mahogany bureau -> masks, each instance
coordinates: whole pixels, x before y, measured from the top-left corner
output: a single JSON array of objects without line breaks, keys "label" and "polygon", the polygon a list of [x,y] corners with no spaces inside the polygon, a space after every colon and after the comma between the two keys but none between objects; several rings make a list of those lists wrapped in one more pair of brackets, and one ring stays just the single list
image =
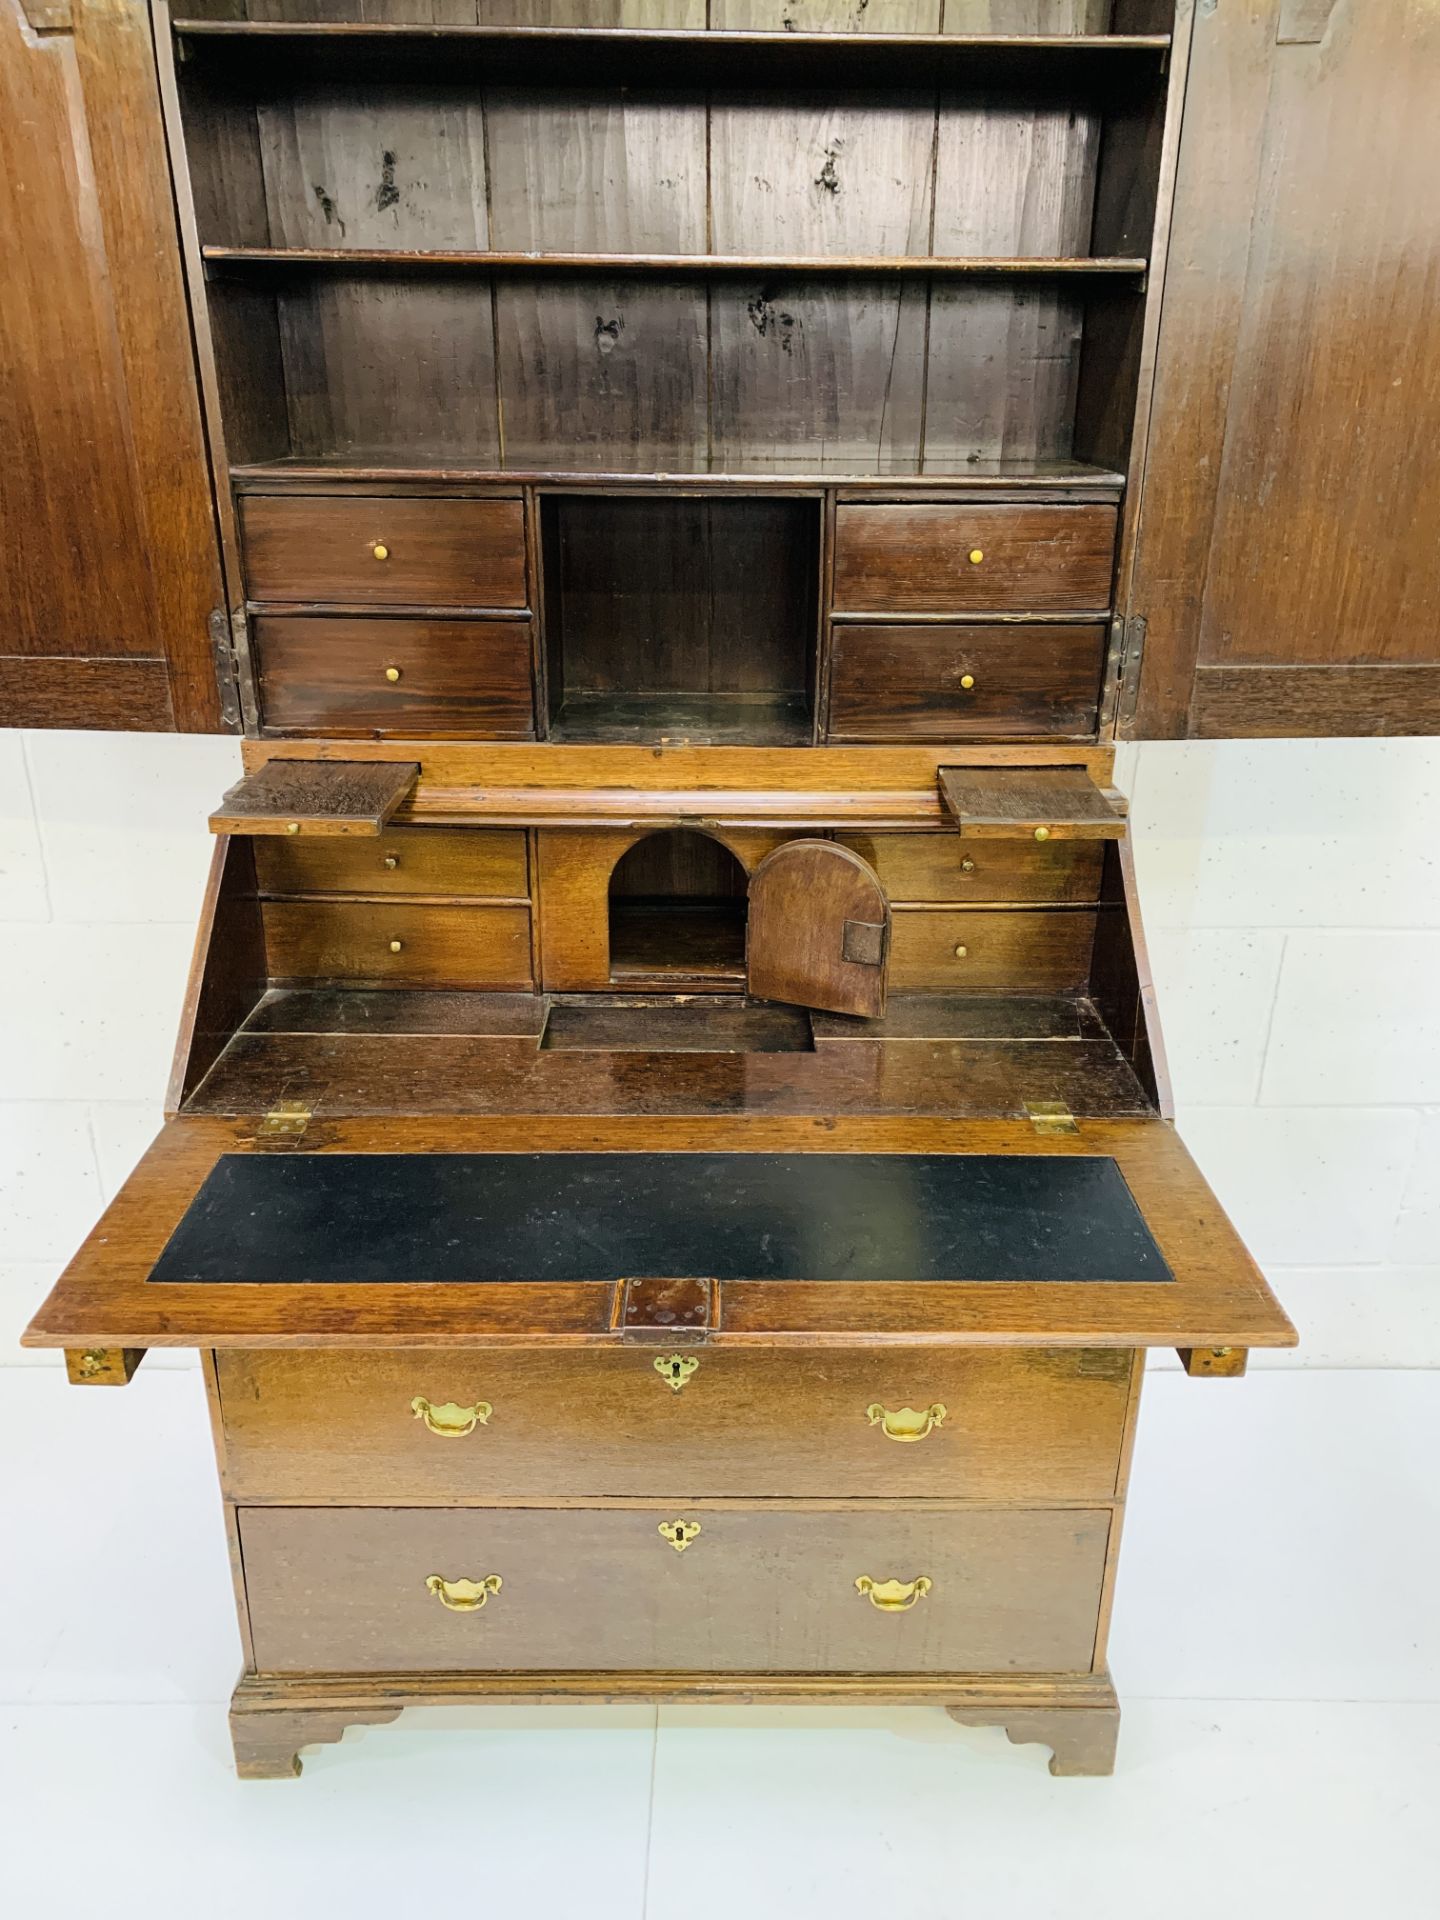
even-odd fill
[{"label": "mahogany bureau", "polygon": [[34,1319],[29,1343],[63,1347],[77,1384],[124,1385],[149,1346],[203,1353],[245,1656],[231,1718],[243,1775],[295,1773],[300,1749],[419,1703],[552,1698],[921,1702],[1050,1746],[1057,1773],[1107,1772],[1119,1721],[1105,1650],[1146,1350],[1176,1347],[1190,1374],[1228,1376],[1295,1334],[1174,1131],[1113,756],[1143,637],[1122,603],[1134,555],[1191,10],[1137,0],[1022,5],[870,0],[865,30],[829,4],[495,5],[421,21],[403,3],[301,10],[208,0],[174,22],[157,0],[155,42],[220,528],[226,599],[211,633],[225,714],[245,732],[242,775],[211,816],[216,841],[163,1130]]}]

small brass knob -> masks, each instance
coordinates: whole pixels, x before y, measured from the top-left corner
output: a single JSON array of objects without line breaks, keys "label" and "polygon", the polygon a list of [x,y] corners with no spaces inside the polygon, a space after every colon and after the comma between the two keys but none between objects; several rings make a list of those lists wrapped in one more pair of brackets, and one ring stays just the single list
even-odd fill
[{"label": "small brass knob", "polygon": [[971,549],[968,556],[969,562],[973,565],[978,565],[982,563],[985,557],[982,549],[978,548]]},{"label": "small brass knob", "polygon": [[287,824],[285,831],[288,835],[294,835],[299,833],[300,827],[298,822],[292,822]]},{"label": "small brass knob", "polygon": [[961,871],[968,874],[975,871],[975,862],[971,859],[965,856],[960,863]]},{"label": "small brass knob", "polygon": [[389,950],[393,953],[398,953],[402,951],[403,947],[403,943],[399,938],[389,940]]},{"label": "small brass knob", "polygon": [[956,958],[961,959],[968,957],[968,949],[966,945],[961,944],[955,946],[954,953]]},{"label": "small brass knob", "polygon": [[389,547],[383,543],[375,543],[372,547],[372,553],[375,560],[382,562],[389,558]]},{"label": "small brass knob", "polygon": [[967,673],[961,676],[959,684],[961,688],[968,691],[974,688],[975,684],[975,679],[973,674]]},{"label": "small brass knob", "polygon": [[383,866],[388,870],[394,870],[398,868],[399,864],[398,856],[393,854],[389,854],[383,857]]},{"label": "small brass knob", "polygon": [[402,671],[399,667],[393,666],[387,666],[384,670],[384,676],[387,681],[391,683],[398,682],[402,676]]},{"label": "small brass knob", "polygon": [[1034,837],[1037,842],[1047,842],[1050,837],[1050,830],[1048,827],[1040,826],[1034,830]]}]

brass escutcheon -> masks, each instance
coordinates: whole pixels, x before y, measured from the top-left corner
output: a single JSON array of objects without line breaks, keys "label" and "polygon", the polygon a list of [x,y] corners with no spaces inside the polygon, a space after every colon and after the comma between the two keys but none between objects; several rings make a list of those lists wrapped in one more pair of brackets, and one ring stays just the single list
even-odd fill
[{"label": "brass escutcheon", "polygon": [[653,1363],[654,1369],[676,1393],[680,1392],[698,1368],[699,1360],[692,1356],[674,1354],[667,1357],[656,1357]]},{"label": "brass escutcheon", "polygon": [[698,1537],[702,1530],[701,1523],[679,1520],[671,1523],[660,1523],[657,1530],[673,1547],[677,1553],[683,1552]]}]

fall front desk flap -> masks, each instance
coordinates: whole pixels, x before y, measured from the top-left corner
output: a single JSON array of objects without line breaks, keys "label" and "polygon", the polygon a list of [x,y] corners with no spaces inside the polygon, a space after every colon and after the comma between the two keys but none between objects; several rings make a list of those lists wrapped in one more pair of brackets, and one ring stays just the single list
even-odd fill
[{"label": "fall front desk flap", "polygon": [[653,1276],[738,1280],[1166,1283],[1173,1278],[1114,1160],[1101,1156],[631,1153],[286,1155],[223,1155],[208,1175],[149,1276],[159,1283],[435,1283],[608,1281]]}]

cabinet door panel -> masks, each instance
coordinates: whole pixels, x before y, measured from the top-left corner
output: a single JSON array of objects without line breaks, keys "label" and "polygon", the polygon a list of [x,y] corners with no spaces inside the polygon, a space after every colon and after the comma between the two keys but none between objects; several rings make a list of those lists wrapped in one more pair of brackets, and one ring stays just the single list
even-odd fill
[{"label": "cabinet door panel", "polygon": [[1429,0],[1393,0],[1382,6],[1244,0],[1196,13],[1160,332],[1148,460],[1133,578],[1126,596],[1132,654],[1143,633],[1137,709],[1120,730],[1141,737],[1428,733],[1440,730],[1440,474],[1433,449],[1440,423],[1440,360],[1433,339],[1440,236],[1432,184],[1440,167],[1440,14]]},{"label": "cabinet door panel", "polygon": [[7,372],[0,400],[0,522],[6,529],[0,608],[0,725],[222,730],[211,623],[224,601],[148,15],[140,0],[49,6],[0,0],[0,167],[9,188],[0,198],[0,359]]}]

